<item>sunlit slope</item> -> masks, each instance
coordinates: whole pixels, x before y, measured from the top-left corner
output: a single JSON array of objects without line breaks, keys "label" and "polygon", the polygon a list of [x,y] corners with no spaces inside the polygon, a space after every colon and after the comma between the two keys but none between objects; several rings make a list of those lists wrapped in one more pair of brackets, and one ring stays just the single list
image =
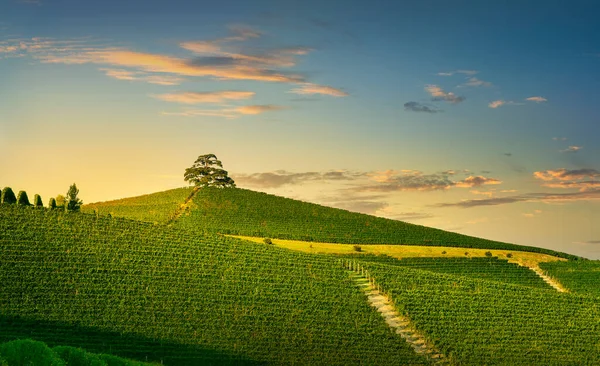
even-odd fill
[{"label": "sunlit slope", "polygon": [[385,264],[366,262],[361,262],[368,272],[385,291],[390,293],[396,305],[438,349],[461,365],[503,364],[501,365],[593,365],[600,364],[600,350],[598,346],[600,339],[600,305],[596,298],[502,283]]},{"label": "sunlit slope", "polygon": [[62,345],[81,347],[91,352],[108,353],[139,360],[162,362],[168,365],[267,362],[278,364],[357,364],[412,364],[422,362],[399,336],[391,332],[380,315],[369,306],[360,290],[355,287],[336,259],[291,251],[267,245],[258,245],[220,236],[192,234],[175,228],[123,219],[81,214],[70,214],[3,205],[0,209],[0,342],[20,337],[41,340],[51,346]]},{"label": "sunlit slope", "polygon": [[539,266],[551,277],[558,281],[571,292],[575,293],[592,295],[600,298],[600,261],[576,261],[578,262],[543,263]]},{"label": "sunlit slope", "polygon": [[546,249],[505,243],[468,236],[404,222],[361,214],[239,188],[229,189],[203,188],[197,192],[187,210],[175,223],[179,227],[191,229],[203,229],[218,233],[326,242],[372,244],[396,244],[446,246],[488,249],[519,250],[543,253],[577,260],[575,256]]},{"label": "sunlit slope", "polygon": [[164,222],[168,221],[194,190],[190,187],[186,187],[134,197],[116,200],[83,205],[82,212],[89,213],[93,213],[97,212],[100,215],[106,215],[111,214],[112,216],[128,218],[142,221],[155,222]]}]

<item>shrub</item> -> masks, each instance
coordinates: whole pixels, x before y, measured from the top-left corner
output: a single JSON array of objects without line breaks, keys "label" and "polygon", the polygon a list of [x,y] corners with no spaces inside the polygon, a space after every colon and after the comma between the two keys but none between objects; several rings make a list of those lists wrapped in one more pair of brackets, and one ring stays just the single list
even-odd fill
[{"label": "shrub", "polygon": [[270,238],[266,238],[262,241],[266,244],[273,244],[271,239]]},{"label": "shrub", "polygon": [[506,256],[508,258],[512,258],[513,256],[513,254],[511,253],[507,253]]},{"label": "shrub", "polygon": [[492,252],[488,251],[486,251],[485,254],[486,257],[491,257],[493,256]]},{"label": "shrub", "polygon": [[442,254],[446,254],[448,253],[444,250],[443,252],[442,250]]},{"label": "shrub", "polygon": [[78,348],[66,346],[58,346],[51,349],[63,360],[67,362],[67,365],[75,365],[98,366],[107,365],[107,363],[101,359],[98,355],[86,352],[85,350]]},{"label": "shrub", "polygon": [[34,199],[34,205],[36,208],[40,208],[43,207],[42,199],[40,195],[39,194],[35,194]]},{"label": "shrub", "polygon": [[57,203],[55,198],[50,198],[48,205],[49,208],[52,209],[56,209],[57,207]]},{"label": "shrub", "polygon": [[31,204],[28,198],[28,196],[26,192],[24,191],[19,191],[17,198],[17,203],[18,205],[31,206]]},{"label": "shrub", "polygon": [[2,191],[1,199],[1,203],[11,204],[15,204],[17,201],[16,197],[13,191],[10,187],[5,187]]},{"label": "shrub", "polygon": [[17,340],[5,343],[0,346],[0,356],[10,365],[43,365],[54,366],[65,365],[65,362],[53,351],[44,343],[27,339],[28,340]]},{"label": "shrub", "polygon": [[359,252],[363,251],[362,250],[361,246],[357,245],[354,245],[353,247],[354,251]]},{"label": "shrub", "polygon": [[466,252],[464,253],[466,257],[467,256],[469,255],[469,252]]}]

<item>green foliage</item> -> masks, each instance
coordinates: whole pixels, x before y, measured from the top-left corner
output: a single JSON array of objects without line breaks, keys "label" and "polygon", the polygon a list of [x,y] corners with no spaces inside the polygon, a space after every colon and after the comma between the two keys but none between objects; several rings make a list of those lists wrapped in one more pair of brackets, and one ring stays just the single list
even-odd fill
[{"label": "green foliage", "polygon": [[33,205],[37,208],[42,208],[43,206],[43,204],[41,196],[39,194],[35,194],[34,199],[34,203]]},{"label": "green foliage", "polygon": [[486,251],[485,254],[486,257],[492,257],[493,255],[491,251]]},{"label": "green foliage", "polygon": [[[417,356],[409,345],[389,329],[383,318],[366,300],[365,295],[352,284],[336,258],[291,251],[271,245],[259,245],[225,237],[119,218],[109,219],[86,214],[70,215],[58,211],[22,210],[10,205],[0,207],[0,308],[3,314],[20,317],[20,321],[0,319],[0,341],[19,332],[29,332],[44,340],[67,339],[60,345],[77,346],[92,352],[103,352],[139,360],[162,361],[167,365],[242,364],[250,361],[274,364],[346,365],[359,363],[375,365],[425,364],[425,359]],[[80,330],[65,334],[64,326],[75,323]],[[100,329],[111,337],[92,334]],[[132,334],[145,340],[133,341]],[[26,319],[33,319],[21,328]]]},{"label": "green foliage", "polygon": [[600,353],[598,349],[598,338],[600,311],[597,298],[503,283],[391,265],[365,262],[363,266],[385,292],[391,294],[392,300],[411,320],[416,327],[457,365],[595,365],[600,364]]},{"label": "green foliage", "polygon": [[57,208],[57,203],[55,198],[50,198],[48,205],[49,209],[53,209],[52,210]]},{"label": "green foliage", "polygon": [[13,191],[10,187],[5,187],[2,191],[1,199],[1,203],[8,204],[14,204],[18,201]]},{"label": "green foliage", "polygon": [[17,203],[18,205],[27,206],[31,206],[27,193],[24,191],[19,191],[18,195],[17,196]]},{"label": "green foliage", "polygon": [[84,203],[78,198],[79,190],[74,182],[69,188],[69,189],[65,198],[65,210],[71,212],[76,212],[80,211],[81,205]]},{"label": "green foliage", "polygon": [[513,256],[513,254],[511,253],[507,253],[506,256],[508,258],[512,258]]},{"label": "green foliage", "polygon": [[235,181],[228,176],[228,172],[224,170],[221,162],[214,154],[200,155],[191,167],[186,169],[184,175],[184,180],[194,184],[199,187],[213,187],[220,188],[235,187]]},{"label": "green foliage", "polygon": [[362,250],[361,246],[357,245],[354,245],[353,248],[353,250],[357,252],[361,252]]},{"label": "green foliage", "polygon": [[262,241],[266,244],[273,244],[271,239],[270,238],[266,238]]},{"label": "green foliage", "polygon": [[28,339],[26,340],[16,340],[6,343],[0,344],[0,356],[10,365],[25,365],[48,366],[66,366],[66,363],[44,343]]},{"label": "green foliage", "polygon": [[57,194],[56,200],[57,208],[61,208],[64,209],[66,201],[66,197],[60,194],[58,196]]},{"label": "green foliage", "polygon": [[67,346],[58,346],[53,348],[53,351],[58,355],[65,361],[67,365],[88,366],[107,366],[107,363],[104,361],[97,355],[89,353],[84,350],[80,348],[71,347]]},{"label": "green foliage", "polygon": [[590,295],[600,298],[600,261],[594,260],[589,261],[565,262],[556,262],[540,263],[540,268],[546,272],[551,277],[555,279],[570,291],[574,293]]},{"label": "green foliage", "polygon": [[181,206],[194,190],[192,187],[185,187],[151,194],[128,198],[111,201],[87,204],[82,206],[82,212],[93,214],[97,209],[99,216],[104,216],[110,213],[117,217],[123,217],[141,221],[154,222],[167,222],[178,208]]},{"label": "green foliage", "polygon": [[174,225],[192,230],[200,229],[220,233],[274,238],[364,245],[369,244],[386,244],[425,245],[509,250],[514,251],[530,251],[574,259],[579,257],[546,249],[505,243],[449,232],[424,226],[331,208],[244,189],[224,189],[205,188],[198,190],[193,199],[193,207],[190,212],[176,221]]}]

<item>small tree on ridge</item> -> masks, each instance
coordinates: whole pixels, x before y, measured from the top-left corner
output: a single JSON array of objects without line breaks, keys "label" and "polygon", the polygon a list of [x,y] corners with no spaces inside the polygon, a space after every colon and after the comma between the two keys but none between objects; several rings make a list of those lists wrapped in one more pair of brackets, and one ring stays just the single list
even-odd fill
[{"label": "small tree on ridge", "polygon": [[67,193],[65,200],[65,210],[68,211],[79,212],[80,208],[83,203],[78,197],[79,189],[78,190],[75,183],[71,185]]},{"label": "small tree on ridge", "polygon": [[228,172],[224,170],[221,161],[213,154],[200,155],[193,165],[185,170],[184,176],[184,180],[194,184],[198,187],[216,187],[220,188],[235,187],[235,183],[233,179],[228,176]]}]

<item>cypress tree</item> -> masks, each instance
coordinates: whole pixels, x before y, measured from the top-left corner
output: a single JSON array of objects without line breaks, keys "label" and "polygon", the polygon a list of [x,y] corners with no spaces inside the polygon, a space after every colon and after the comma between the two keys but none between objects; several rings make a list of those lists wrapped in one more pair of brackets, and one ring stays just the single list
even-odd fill
[{"label": "cypress tree", "polygon": [[1,203],[11,204],[15,204],[17,201],[16,197],[14,193],[10,187],[6,187],[2,190]]},{"label": "cypress tree", "polygon": [[43,204],[41,196],[39,194],[35,194],[34,199],[34,206],[37,208],[42,208],[43,206]]},{"label": "cypress tree", "polygon": [[31,204],[25,191],[19,191],[17,198],[17,203],[18,205],[31,206]]},{"label": "cypress tree", "polygon": [[51,209],[52,210],[57,208],[57,206],[56,199],[52,197],[53,198],[50,198],[48,205],[49,209]]}]

